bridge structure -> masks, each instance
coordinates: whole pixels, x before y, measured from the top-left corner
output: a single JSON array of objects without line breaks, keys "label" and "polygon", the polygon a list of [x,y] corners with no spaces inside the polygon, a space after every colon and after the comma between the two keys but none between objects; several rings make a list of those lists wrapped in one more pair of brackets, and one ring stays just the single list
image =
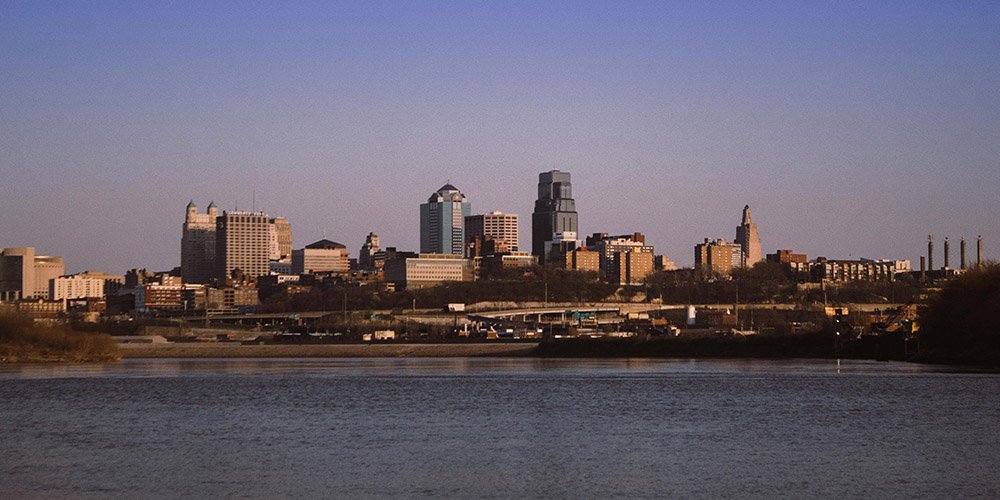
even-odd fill
[{"label": "bridge structure", "polygon": [[[477,312],[468,314],[469,321],[485,322],[508,321],[517,321],[525,323],[564,323],[582,314],[592,314],[599,317],[615,316],[620,318],[603,322],[619,322],[630,313],[649,313],[663,311],[683,311],[692,305],[697,311],[712,310],[737,310],[741,311],[762,310],[780,310],[784,311],[803,310],[816,310],[816,306],[810,307],[799,304],[690,304],[674,304],[666,305],[638,303],[608,303],[610,304],[568,305]],[[851,304],[843,307],[851,311],[866,313],[899,308],[902,304]],[[823,306],[817,306],[822,312]]]},{"label": "bridge structure", "polygon": [[[421,309],[394,314],[397,320],[421,322],[494,322],[509,321],[527,323],[564,323],[577,320],[580,316],[592,317],[600,323],[618,323],[630,313],[650,313],[662,311],[683,311],[690,305],[684,304],[673,304],[667,305],[643,303],[590,303],[586,304],[561,304],[548,306],[468,312],[461,320],[459,314],[443,312],[439,309]],[[271,313],[223,313],[177,317],[173,320],[182,323],[220,323],[266,325],[300,325],[314,323],[325,318],[357,313],[358,311],[333,310]],[[738,304],[739,311],[760,310],[814,310],[823,306],[804,306],[800,304]],[[904,304],[850,304],[843,306],[854,312],[870,312],[898,308]],[[733,303],[721,304],[691,304],[697,311],[712,310],[732,310],[736,308]],[[364,312],[389,315],[392,311],[364,311]]]}]

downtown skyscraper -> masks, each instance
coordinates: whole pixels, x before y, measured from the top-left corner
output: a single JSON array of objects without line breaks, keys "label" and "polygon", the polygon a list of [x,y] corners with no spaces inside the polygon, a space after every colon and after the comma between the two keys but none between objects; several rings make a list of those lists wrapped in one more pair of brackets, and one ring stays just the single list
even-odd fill
[{"label": "downtown skyscraper", "polygon": [[463,255],[465,241],[464,222],[466,217],[471,215],[471,205],[457,188],[450,184],[446,184],[430,196],[427,202],[420,206],[420,253],[451,254]]},{"label": "downtown skyscraper", "polygon": [[182,233],[181,270],[182,279],[184,283],[196,283],[201,284],[208,283],[218,275],[215,258],[217,244],[216,239],[216,220],[219,214],[217,206],[212,201],[204,214],[199,213],[193,200],[186,206],[186,215]]},{"label": "downtown skyscraper", "polygon": [[752,267],[758,262],[764,260],[759,234],[758,225],[752,222],[750,207],[746,205],[743,210],[742,220],[740,225],[737,230],[735,243],[740,245],[742,252],[742,267]]},{"label": "downtown skyscraper", "polygon": [[216,276],[221,283],[225,283],[227,279],[233,278],[234,271],[238,271],[245,277],[251,279],[269,274],[269,264],[271,253],[271,219],[263,212],[227,211],[216,219],[216,252],[215,256]]},{"label": "downtown skyscraper", "polygon": [[544,261],[547,251],[548,242],[559,241],[575,240],[578,232],[578,218],[573,197],[569,173],[556,170],[539,173],[538,194],[532,218],[532,254]]}]

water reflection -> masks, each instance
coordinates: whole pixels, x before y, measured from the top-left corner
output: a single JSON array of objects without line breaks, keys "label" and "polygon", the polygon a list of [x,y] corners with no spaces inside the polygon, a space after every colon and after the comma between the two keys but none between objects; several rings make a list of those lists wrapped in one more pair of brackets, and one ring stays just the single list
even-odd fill
[{"label": "water reflection", "polygon": [[102,365],[7,365],[0,368],[0,421],[5,424],[0,446],[0,480],[6,498],[67,497],[459,497],[603,498],[608,497],[931,497],[995,496],[1000,487],[1000,374],[954,373],[943,367],[842,360],[731,360],[458,358],[308,359],[214,359],[134,360]]},{"label": "water reflection", "polygon": [[129,359],[116,363],[68,364],[22,364],[0,365],[0,379],[39,379],[117,377],[131,378],[154,377],[166,378],[220,376],[303,375],[322,377],[416,377],[479,377],[495,375],[621,377],[668,376],[680,374],[700,374],[705,375],[785,373],[791,375],[853,375],[876,374],[891,375],[941,373],[995,373],[995,371],[963,367],[857,360],[689,359],[563,359],[541,358],[280,358],[271,359]]}]

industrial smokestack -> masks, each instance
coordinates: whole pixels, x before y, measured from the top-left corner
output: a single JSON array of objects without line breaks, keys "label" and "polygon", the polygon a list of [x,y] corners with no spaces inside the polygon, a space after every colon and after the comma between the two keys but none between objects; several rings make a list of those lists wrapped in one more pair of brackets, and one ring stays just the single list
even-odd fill
[{"label": "industrial smokestack", "polygon": [[948,237],[946,237],[944,243],[944,264],[943,269],[949,269],[950,265],[950,243]]},{"label": "industrial smokestack", "polygon": [[927,259],[928,265],[928,269],[933,270],[934,268],[934,242],[933,235],[928,234],[928,254]]},{"label": "industrial smokestack", "polygon": [[920,279],[923,283],[926,279],[926,256],[921,256],[920,259]]},{"label": "industrial smokestack", "polygon": [[966,240],[963,236],[960,241],[960,269],[965,270],[966,268],[966,246],[967,248]]},{"label": "industrial smokestack", "polygon": [[982,260],[983,246],[982,237],[978,235],[977,242],[977,266],[981,266],[982,264]]}]

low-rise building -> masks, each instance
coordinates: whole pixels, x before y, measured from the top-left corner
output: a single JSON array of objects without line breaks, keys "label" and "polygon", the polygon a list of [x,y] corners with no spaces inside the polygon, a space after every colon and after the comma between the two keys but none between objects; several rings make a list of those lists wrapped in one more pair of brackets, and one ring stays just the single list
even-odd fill
[{"label": "low-rise building", "polygon": [[385,262],[384,273],[386,281],[394,283],[397,289],[404,288],[419,288],[438,285],[447,282],[474,280],[474,267],[472,259],[467,259],[460,255],[452,254],[432,254],[422,253],[414,257],[401,256]]},{"label": "low-rise building", "polygon": [[653,253],[637,250],[631,250],[629,251],[621,251],[614,253],[614,257],[608,273],[608,281],[623,286],[629,285],[633,286],[638,285],[642,285],[647,277],[653,272]]},{"label": "low-rise building", "polygon": [[808,260],[806,254],[799,254],[787,249],[778,249],[775,253],[766,255],[766,261],[771,263],[788,264],[805,264]]},{"label": "low-rise building", "polygon": [[654,257],[654,266],[655,270],[660,271],[676,271],[678,268],[677,264],[672,261],[667,255],[659,255]]},{"label": "low-rise building", "polygon": [[482,258],[480,265],[480,272],[488,276],[496,273],[504,269],[530,267],[537,264],[537,258],[527,252],[511,252],[507,253],[496,253]]},{"label": "low-rise building", "polygon": [[350,269],[350,262],[349,253],[345,245],[324,239],[311,244],[302,249],[293,251],[291,270],[292,274],[302,274],[327,272],[348,273]]},{"label": "low-rise building", "polygon": [[293,274],[292,269],[292,263],[291,258],[284,260],[271,260],[269,263],[269,267],[270,275],[288,275]]},{"label": "low-rise building", "polygon": [[16,301],[16,310],[20,313],[35,317],[52,317],[58,315],[66,310],[66,301],[62,300],[49,300],[42,298],[29,298]]},{"label": "low-rise building", "polygon": [[613,269],[615,262],[615,254],[629,251],[650,253],[650,263],[654,252],[654,246],[645,244],[645,236],[641,233],[637,232],[629,235],[610,236],[606,233],[596,233],[586,238],[586,246],[599,254],[600,271],[602,276],[610,281],[614,282],[618,272]]},{"label": "low-rise building", "polygon": [[65,274],[65,265],[62,257],[36,255],[33,247],[21,248],[0,248],[0,300],[14,301],[24,298],[47,298],[49,294],[49,281]]},{"label": "low-rise building", "polygon": [[254,288],[236,288],[229,287],[220,289],[210,288],[206,290],[207,307],[211,310],[223,310],[242,309],[259,305],[259,299],[258,290]]},{"label": "low-rise building", "polygon": [[599,272],[600,268],[600,256],[599,252],[588,250],[585,246],[577,249],[571,250],[564,253],[562,261],[565,269],[577,271],[586,271]]},{"label": "low-rise building", "polygon": [[830,260],[820,257],[810,265],[810,280],[816,282],[839,282],[895,280],[895,261],[855,260]]},{"label": "low-rise building", "polygon": [[466,245],[466,257],[471,258],[480,257],[484,257],[496,254],[504,254],[509,253],[513,250],[504,239],[499,239],[489,235],[481,235],[469,241]]},{"label": "low-rise building", "polygon": [[808,272],[809,268],[809,263],[806,254],[799,254],[787,249],[778,249],[775,253],[766,255],[766,262],[780,264],[797,273],[804,272]]},{"label": "low-rise building", "polygon": [[50,280],[49,295],[49,300],[68,300],[92,298],[101,298],[106,296],[105,279],[97,277],[86,277],[82,275],[70,275],[68,276],[63,276]]},{"label": "low-rise building", "polygon": [[133,290],[136,310],[141,313],[153,311],[163,311],[180,310],[184,308],[184,304],[182,298],[182,292],[186,289],[203,288],[203,285],[159,284],[147,284],[137,287]]}]

